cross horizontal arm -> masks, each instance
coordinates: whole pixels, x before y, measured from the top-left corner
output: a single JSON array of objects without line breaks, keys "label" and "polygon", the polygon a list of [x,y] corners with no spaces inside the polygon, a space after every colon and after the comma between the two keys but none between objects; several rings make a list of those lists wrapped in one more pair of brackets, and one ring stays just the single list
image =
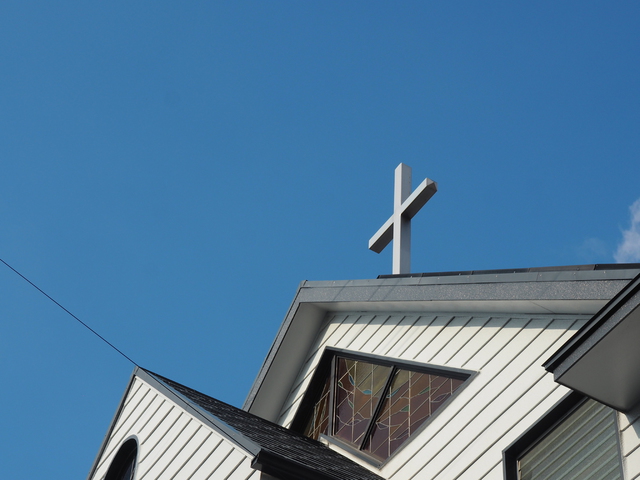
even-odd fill
[{"label": "cross horizontal arm", "polygon": [[[402,203],[399,214],[410,219],[420,210],[437,191],[437,183],[429,179],[425,179],[407,199]],[[369,241],[369,249],[379,254],[393,239],[393,228],[395,212],[372,237]]]},{"label": "cross horizontal arm", "polygon": [[402,215],[410,219],[414,217],[417,212],[424,206],[437,191],[437,183],[427,178],[413,192],[402,204],[401,209],[401,215]]},{"label": "cross horizontal arm", "polygon": [[378,231],[373,235],[369,241],[369,249],[377,253],[381,253],[384,248],[390,243],[393,237],[393,228],[394,216],[392,215]]}]

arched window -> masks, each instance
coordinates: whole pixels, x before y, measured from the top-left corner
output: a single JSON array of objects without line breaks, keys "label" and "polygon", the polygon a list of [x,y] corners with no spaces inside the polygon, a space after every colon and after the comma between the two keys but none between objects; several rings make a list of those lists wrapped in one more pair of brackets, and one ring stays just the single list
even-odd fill
[{"label": "arched window", "polygon": [[105,477],[105,480],[133,480],[134,478],[137,456],[138,446],[137,442],[134,438],[130,438],[122,444],[114,458]]}]

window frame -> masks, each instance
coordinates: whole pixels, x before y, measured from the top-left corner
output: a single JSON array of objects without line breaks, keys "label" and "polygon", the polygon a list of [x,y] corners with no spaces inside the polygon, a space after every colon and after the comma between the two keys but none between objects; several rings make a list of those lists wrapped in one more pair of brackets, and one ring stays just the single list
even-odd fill
[{"label": "window frame", "polygon": [[[323,352],[307,389],[291,424],[290,429],[298,433],[303,434],[328,377],[330,377],[329,406],[329,434],[321,434],[319,438],[336,445],[375,466],[380,468],[406,446],[413,436],[417,436],[470,382],[477,372],[469,370],[442,366],[436,366],[415,361],[392,358],[373,354],[369,354],[331,347],[326,347]],[[334,435],[335,393],[336,372],[335,359],[339,357],[393,368],[388,381],[393,379],[395,370],[409,370],[417,373],[437,375],[464,381],[446,401],[419,426],[416,431],[385,460],[381,460],[368,454],[363,450],[374,426],[376,417],[380,412],[384,403],[384,393],[376,406],[375,411],[369,423],[361,445],[357,448]]]},{"label": "window frame", "polygon": [[127,467],[131,466],[131,474],[128,479],[135,479],[138,465],[139,443],[137,436],[133,435],[128,437],[122,442],[113,458],[105,475],[104,480],[122,480],[124,474],[127,470]]},{"label": "window frame", "polygon": [[[585,403],[589,400],[596,400],[575,391],[571,391],[559,401],[528,429],[506,448],[503,451],[503,475],[505,480],[519,480],[518,469],[518,463],[521,457],[525,455],[552,432],[555,428],[559,426]],[[618,415],[614,415],[614,420],[615,426],[618,432],[616,438],[621,478],[625,478],[624,474],[623,461],[620,440],[620,434],[618,420]]]}]

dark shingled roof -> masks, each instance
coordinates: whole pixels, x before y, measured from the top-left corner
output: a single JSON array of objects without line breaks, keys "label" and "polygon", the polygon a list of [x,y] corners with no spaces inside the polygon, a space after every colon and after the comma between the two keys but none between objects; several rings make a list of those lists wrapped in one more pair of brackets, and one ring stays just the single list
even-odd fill
[{"label": "dark shingled roof", "polygon": [[237,432],[243,437],[256,444],[260,449],[252,464],[257,469],[283,480],[291,479],[346,480],[383,480],[380,476],[345,457],[321,443],[247,412],[206,395],[154,373],[145,371],[194,405],[202,409]]}]

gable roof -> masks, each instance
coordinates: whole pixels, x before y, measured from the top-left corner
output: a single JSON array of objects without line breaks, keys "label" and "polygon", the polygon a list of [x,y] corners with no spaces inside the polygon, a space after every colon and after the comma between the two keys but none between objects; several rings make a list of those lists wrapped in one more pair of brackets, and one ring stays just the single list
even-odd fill
[{"label": "gable roof", "polygon": [[220,401],[162,376],[137,367],[134,373],[192,413],[197,413],[199,417],[228,438],[254,455],[252,467],[282,480],[297,480],[301,478],[313,480],[383,480],[381,477],[334,451],[325,445],[247,412]]},{"label": "gable roof", "polygon": [[244,404],[244,409],[268,420],[277,421],[280,410],[294,382],[299,370],[327,315],[342,312],[373,312],[396,313],[422,312],[492,314],[594,314],[622,289],[640,272],[640,264],[590,265],[520,269],[383,276],[372,280],[330,281],[302,282]]}]

